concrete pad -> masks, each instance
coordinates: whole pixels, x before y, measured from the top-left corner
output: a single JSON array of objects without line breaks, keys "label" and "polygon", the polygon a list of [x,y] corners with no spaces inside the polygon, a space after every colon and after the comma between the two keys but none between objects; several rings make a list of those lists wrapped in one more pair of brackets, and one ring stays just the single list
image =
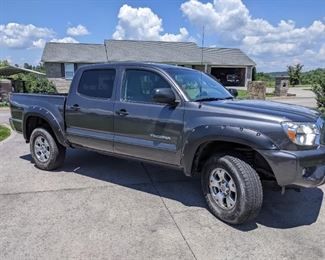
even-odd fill
[{"label": "concrete pad", "polygon": [[257,220],[250,223],[239,226],[234,226],[228,225],[218,220],[202,207],[193,208],[175,203],[171,200],[167,199],[166,205],[170,208],[176,222],[193,251],[197,259],[324,259],[325,255],[325,250],[323,240],[325,237],[324,219],[325,211],[323,200],[323,196],[324,188],[320,189],[305,189],[298,193],[290,189],[283,197],[280,193],[265,185],[264,200],[263,208]]},{"label": "concrete pad", "polygon": [[[29,146],[25,144],[22,136],[17,134],[5,143],[0,143],[0,259],[64,259],[68,258],[87,259],[231,259],[239,258],[256,259],[324,259],[325,218],[324,187],[312,189],[304,189],[299,193],[289,190],[283,197],[275,187],[264,182],[264,203],[260,216],[253,222],[240,226],[227,225],[214,217],[207,209],[201,191],[200,180],[187,178],[181,172],[157,166],[105,156],[90,152],[69,149],[64,167],[55,172],[42,171],[34,167],[30,160]],[[7,121],[8,111],[2,118],[0,110],[0,121]]]},{"label": "concrete pad", "polygon": [[111,187],[91,188],[6,195],[0,195],[0,259],[28,259],[32,258],[49,259],[65,259],[69,258],[86,259],[94,258],[111,259],[194,259],[168,212],[150,185],[139,185],[132,188],[119,186]]},{"label": "concrete pad", "polygon": [[140,162],[129,161],[107,156],[101,155],[97,153],[78,150],[68,149],[64,166],[56,171],[48,172],[37,169],[31,161],[31,156],[29,150],[29,145],[24,143],[22,135],[18,135],[9,142],[0,145],[0,194],[7,193],[53,190],[78,188],[104,186],[117,184],[126,186],[134,184],[145,183],[151,183]]}]

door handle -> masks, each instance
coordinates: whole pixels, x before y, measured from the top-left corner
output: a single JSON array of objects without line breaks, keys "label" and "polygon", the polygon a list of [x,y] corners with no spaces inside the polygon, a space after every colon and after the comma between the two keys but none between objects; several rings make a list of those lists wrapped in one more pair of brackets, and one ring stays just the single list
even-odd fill
[{"label": "door handle", "polygon": [[75,104],[71,106],[70,105],[70,109],[76,111],[80,110],[80,108],[78,104]]},{"label": "door handle", "polygon": [[129,114],[125,109],[121,109],[117,111],[116,110],[116,114],[120,116],[127,116]]}]

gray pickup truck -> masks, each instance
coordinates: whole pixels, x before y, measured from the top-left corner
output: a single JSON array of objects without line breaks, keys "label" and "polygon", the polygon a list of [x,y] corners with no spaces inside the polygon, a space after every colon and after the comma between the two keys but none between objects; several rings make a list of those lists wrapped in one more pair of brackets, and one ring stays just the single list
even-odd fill
[{"label": "gray pickup truck", "polygon": [[261,180],[273,180],[283,188],[290,185],[309,187],[319,186],[325,182],[325,116],[316,111],[301,107],[263,101],[237,101],[227,90],[211,77],[199,71],[169,65],[138,63],[116,63],[84,66],[77,71],[72,81],[69,95],[22,94],[14,93],[10,96],[11,115],[10,122],[13,129],[24,134],[25,141],[30,144],[30,150],[37,168],[51,170],[61,166],[64,161],[66,148],[79,148],[96,151],[102,153],[145,161],[183,170],[186,176],[201,176],[203,194],[212,213],[225,222],[237,224],[250,220],[257,216],[262,205],[263,197]]}]

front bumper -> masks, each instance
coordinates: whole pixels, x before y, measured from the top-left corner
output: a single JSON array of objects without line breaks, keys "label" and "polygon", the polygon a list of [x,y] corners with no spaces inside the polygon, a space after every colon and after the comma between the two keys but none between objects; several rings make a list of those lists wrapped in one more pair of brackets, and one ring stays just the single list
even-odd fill
[{"label": "front bumper", "polygon": [[321,185],[325,183],[325,145],[318,147],[318,149],[301,151],[263,150],[259,151],[267,161],[272,169],[278,184],[281,186],[292,185],[296,185],[304,187],[315,187]]}]

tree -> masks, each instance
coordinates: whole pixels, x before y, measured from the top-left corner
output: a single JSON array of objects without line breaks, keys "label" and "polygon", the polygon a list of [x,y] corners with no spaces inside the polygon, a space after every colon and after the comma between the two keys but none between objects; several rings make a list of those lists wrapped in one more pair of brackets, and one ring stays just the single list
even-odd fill
[{"label": "tree", "polygon": [[307,85],[317,84],[319,82],[320,78],[325,78],[325,68],[317,68],[319,69],[312,70],[302,73],[301,81],[300,84]]},{"label": "tree", "polygon": [[289,81],[290,81],[290,85],[294,86],[299,84],[301,79],[303,65],[298,63],[297,65],[291,66],[291,65],[287,67],[288,69],[287,71],[290,78]]},{"label": "tree", "polygon": [[33,66],[27,63],[24,63],[23,67],[26,69],[28,69],[32,70],[33,68]]},{"label": "tree", "polygon": [[318,107],[322,112],[325,112],[325,76],[319,78],[317,83],[313,84],[312,90],[316,95],[316,99]]},{"label": "tree", "polygon": [[9,65],[9,62],[6,60],[0,60],[0,67],[4,67]]}]

